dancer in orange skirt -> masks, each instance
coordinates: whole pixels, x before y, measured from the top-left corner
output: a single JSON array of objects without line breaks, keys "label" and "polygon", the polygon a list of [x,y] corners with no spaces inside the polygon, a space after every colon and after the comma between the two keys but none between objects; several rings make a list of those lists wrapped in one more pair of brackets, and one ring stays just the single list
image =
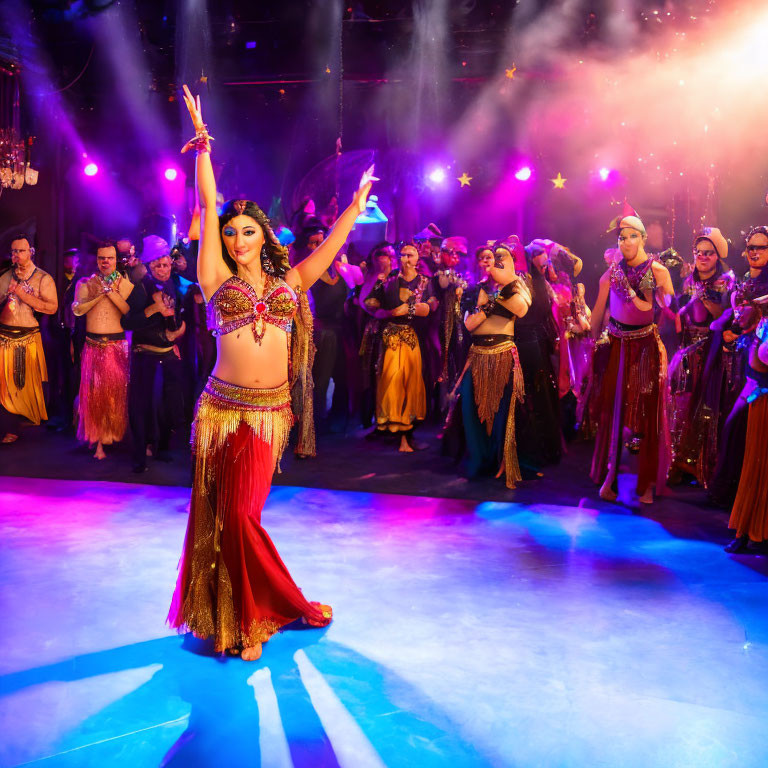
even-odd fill
[{"label": "dancer in orange skirt", "polygon": [[749,352],[749,366],[747,376],[755,384],[747,398],[749,405],[745,453],[738,489],[729,521],[729,528],[736,530],[736,537],[725,549],[732,553],[739,552],[768,553],[768,474],[765,467],[768,462],[768,378],[768,316],[768,295],[754,301],[764,316],[757,327],[752,345]]},{"label": "dancer in orange skirt", "polygon": [[204,638],[213,637],[215,650],[240,653],[246,661],[260,658],[263,644],[283,626],[300,619],[313,626],[326,626],[332,619],[331,607],[308,601],[296,585],[261,523],[261,513],[271,486],[272,475],[284,449],[294,420],[291,408],[291,384],[307,366],[312,317],[307,314],[305,291],[328,269],[366,203],[373,179],[371,167],[364,175],[351,204],[342,214],[324,242],[301,262],[291,269],[286,250],[278,241],[264,212],[249,200],[230,201],[217,217],[215,180],[210,157],[210,137],[202,118],[199,97],[195,100],[185,85],[184,96],[197,134],[182,150],[195,149],[197,181],[202,212],[202,226],[198,262],[198,280],[208,304],[208,324],[217,338],[217,363],[197,405],[193,429],[194,477],[189,519],[180,572],[168,619],[172,626]]}]

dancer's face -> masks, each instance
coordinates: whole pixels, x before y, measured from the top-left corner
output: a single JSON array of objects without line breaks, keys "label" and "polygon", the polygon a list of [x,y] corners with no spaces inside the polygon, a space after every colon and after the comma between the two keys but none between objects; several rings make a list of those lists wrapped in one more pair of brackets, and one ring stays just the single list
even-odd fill
[{"label": "dancer's face", "polygon": [[115,271],[117,262],[117,258],[116,249],[112,246],[99,248],[96,255],[99,272],[106,277]]},{"label": "dancer's face", "polygon": [[641,232],[632,228],[626,227],[620,230],[618,241],[618,247],[624,259],[630,261],[637,257],[643,248],[644,238]]},{"label": "dancer's face", "polygon": [[265,241],[263,230],[257,221],[249,216],[240,214],[230,219],[223,227],[221,233],[224,244],[228,254],[237,264],[245,267],[259,262],[262,247]]},{"label": "dancer's face", "polygon": [[24,238],[21,239],[13,240],[11,244],[11,252],[12,262],[23,271],[25,267],[27,267],[31,261],[33,256],[33,251],[28,241]]},{"label": "dancer's face", "polygon": [[458,265],[460,258],[460,254],[456,249],[450,248],[445,248],[441,250],[441,264],[447,269],[451,269]]},{"label": "dancer's face", "polygon": [[400,259],[402,268],[411,267],[409,268],[416,269],[419,261],[419,254],[417,250],[414,246],[404,246],[400,252]]},{"label": "dancer's face", "polygon": [[493,259],[488,269],[489,276],[502,286],[512,281],[516,275],[513,256],[507,248],[497,248],[493,255]]},{"label": "dancer's face", "polygon": [[756,269],[761,269],[768,264],[768,236],[761,233],[755,233],[750,237],[746,247],[747,260],[750,267]]},{"label": "dancer's face", "polygon": [[309,237],[306,248],[308,252],[312,252],[317,249],[324,239],[324,235],[320,232],[319,232]]},{"label": "dancer's face", "polygon": [[539,273],[545,274],[547,268],[549,263],[549,258],[545,251],[541,251],[535,255],[532,259],[532,263]]},{"label": "dancer's face", "polygon": [[381,274],[388,275],[392,270],[392,258],[395,252],[390,248],[378,250],[374,255],[374,267],[377,274]]},{"label": "dancer's face", "polygon": [[718,255],[716,250],[712,242],[706,239],[701,239],[694,245],[694,252],[695,264],[700,274],[708,274],[714,271],[717,265]]},{"label": "dancer's face", "polygon": [[167,281],[170,278],[172,266],[171,256],[167,255],[150,262],[149,266],[153,277],[157,280],[163,282]]},{"label": "dancer's face", "polygon": [[477,263],[480,270],[481,274],[487,274],[490,267],[492,266],[494,259],[493,251],[489,248],[488,249],[484,249],[477,255]]}]

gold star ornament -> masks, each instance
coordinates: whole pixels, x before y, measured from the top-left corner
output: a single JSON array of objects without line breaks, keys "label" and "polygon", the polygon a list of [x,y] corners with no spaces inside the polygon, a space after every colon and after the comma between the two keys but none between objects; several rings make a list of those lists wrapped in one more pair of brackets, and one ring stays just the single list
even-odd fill
[{"label": "gold star ornament", "polygon": [[460,183],[461,187],[470,186],[470,182],[474,178],[470,176],[465,172],[459,177],[456,178]]},{"label": "gold star ornament", "polygon": [[505,69],[505,77],[508,79],[512,80],[515,78],[515,74],[517,70],[517,67],[513,64],[514,65],[510,68]]},{"label": "gold star ornament", "polygon": [[555,189],[564,189],[567,179],[563,177],[559,171],[557,177],[550,180],[553,184]]}]

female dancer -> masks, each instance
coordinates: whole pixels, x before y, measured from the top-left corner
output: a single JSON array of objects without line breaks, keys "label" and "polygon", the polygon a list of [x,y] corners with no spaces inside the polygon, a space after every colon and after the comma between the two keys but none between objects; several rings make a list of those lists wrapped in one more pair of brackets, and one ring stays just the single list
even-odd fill
[{"label": "female dancer", "polygon": [[555,318],[555,297],[547,278],[555,279],[544,241],[534,240],[526,247],[527,271],[523,277],[531,292],[532,302],[526,314],[516,322],[515,339],[525,382],[525,400],[518,431],[518,454],[524,473],[531,477],[538,475],[544,466],[559,463],[562,455],[561,413],[557,378],[552,359],[558,334]]},{"label": "female dancer", "polygon": [[[506,478],[506,486],[512,490],[522,478],[518,464],[515,430],[515,409],[524,399],[523,377],[514,340],[515,321],[526,314],[531,303],[530,291],[524,281],[515,274],[512,244],[503,241],[495,246],[485,280],[481,281],[476,306],[467,311],[464,321],[472,341],[466,365],[457,382],[458,398],[448,415],[443,450],[458,459],[466,452],[468,476],[474,478],[484,473]],[[478,261],[485,258],[486,248],[476,254]]]},{"label": "female dancer", "polygon": [[626,216],[618,223],[618,243],[622,258],[618,263],[613,263],[600,279],[598,297],[593,314],[593,336],[597,339],[601,334],[605,308],[610,307],[608,330],[610,343],[608,355],[596,355],[596,362],[606,365],[604,372],[595,372],[602,382],[597,402],[600,418],[590,474],[594,482],[601,484],[600,498],[615,502],[618,497],[618,474],[625,430],[631,434],[627,446],[630,451],[638,453],[638,474],[636,490],[640,503],[653,503],[653,485],[660,494],[665,487],[670,458],[669,433],[667,423],[667,357],[654,320],[654,296],[661,306],[668,306],[674,293],[668,269],[645,252],[647,233],[641,220],[635,216]]},{"label": "female dancer", "polygon": [[184,85],[184,97],[197,135],[183,148],[197,150],[196,170],[202,216],[202,230],[198,262],[198,280],[208,304],[209,325],[217,338],[217,363],[197,404],[193,433],[195,471],[187,532],[180,572],[168,619],[171,626],[188,630],[202,638],[213,636],[216,651],[241,652],[243,660],[258,660],[264,643],[282,627],[298,619],[314,626],[326,626],[333,616],[330,607],[308,602],[292,579],[260,521],[275,467],[284,449],[293,420],[289,385],[302,355],[290,355],[294,320],[301,326],[298,293],[306,290],[326,271],[366,203],[373,179],[371,168],[363,176],[357,193],[321,246],[295,267],[289,268],[286,249],[279,244],[262,209],[249,200],[227,202],[219,218],[216,212],[216,188],[210,156],[210,138],[202,118],[200,103]]}]

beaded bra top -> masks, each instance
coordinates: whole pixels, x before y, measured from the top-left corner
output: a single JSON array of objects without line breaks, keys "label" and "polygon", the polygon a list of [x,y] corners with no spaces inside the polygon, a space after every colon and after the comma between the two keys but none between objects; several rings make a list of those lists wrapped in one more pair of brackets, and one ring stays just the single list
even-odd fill
[{"label": "beaded bra top", "polygon": [[282,278],[269,277],[265,283],[263,296],[259,297],[252,285],[233,275],[223,283],[210,298],[207,307],[207,328],[216,336],[225,335],[250,324],[256,342],[260,344],[266,331],[266,324],[272,325],[288,333],[292,332],[293,320],[298,308],[298,296]]},{"label": "beaded bra top", "polygon": [[623,258],[618,264],[613,262],[609,268],[611,287],[626,303],[632,302],[631,290],[643,298],[648,291],[656,290],[656,281],[652,266],[654,258],[650,255],[647,260],[634,267],[628,266]]}]

